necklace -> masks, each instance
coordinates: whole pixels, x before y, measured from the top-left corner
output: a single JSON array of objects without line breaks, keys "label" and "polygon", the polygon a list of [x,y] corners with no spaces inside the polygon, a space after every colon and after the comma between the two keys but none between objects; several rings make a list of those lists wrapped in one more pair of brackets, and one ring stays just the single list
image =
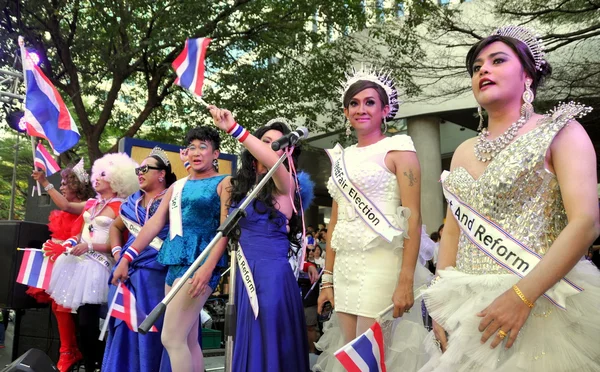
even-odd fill
[{"label": "necklace", "polygon": [[523,116],[522,116],[514,123],[502,134],[494,140],[488,140],[489,132],[487,128],[483,129],[478,136],[477,141],[474,147],[475,156],[479,161],[484,162],[490,161],[510,143],[515,138],[518,131],[526,122],[528,120]]}]

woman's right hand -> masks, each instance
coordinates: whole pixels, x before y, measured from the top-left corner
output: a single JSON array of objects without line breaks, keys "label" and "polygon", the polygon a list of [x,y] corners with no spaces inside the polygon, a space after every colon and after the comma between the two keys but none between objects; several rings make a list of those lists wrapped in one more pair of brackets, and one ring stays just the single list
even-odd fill
[{"label": "woman's right hand", "polygon": [[117,266],[113,273],[113,278],[111,282],[111,283],[116,286],[121,282],[125,282],[128,278],[129,280],[128,271],[128,267],[129,263],[126,259],[122,259]]},{"label": "woman's right hand", "polygon": [[437,341],[439,341],[440,345],[441,352],[443,353],[446,351],[447,347],[447,339],[446,332],[442,326],[438,324],[435,320],[431,320],[433,321],[433,331]]},{"label": "woman's right hand", "polygon": [[318,305],[317,309],[319,314],[321,314],[323,307],[324,304],[329,301],[331,303],[332,309],[335,308],[334,299],[334,295],[333,288],[324,288],[326,289],[321,289],[318,299]]},{"label": "woman's right hand", "polygon": [[47,182],[46,176],[44,171],[33,170],[32,175],[31,175],[34,180],[38,182],[43,186],[45,186],[44,183]]}]

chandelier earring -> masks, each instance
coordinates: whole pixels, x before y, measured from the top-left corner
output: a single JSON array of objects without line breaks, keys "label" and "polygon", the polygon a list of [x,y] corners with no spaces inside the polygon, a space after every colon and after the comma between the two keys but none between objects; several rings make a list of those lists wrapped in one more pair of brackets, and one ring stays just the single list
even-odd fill
[{"label": "chandelier earring", "polygon": [[484,120],[483,115],[483,111],[481,106],[479,105],[478,104],[477,108],[479,119],[479,124],[477,130],[479,132],[481,132],[483,129]]},{"label": "chandelier earring", "polygon": [[346,121],[346,128],[345,133],[347,137],[350,137],[351,133],[351,126],[349,121]]},{"label": "chandelier earring", "polygon": [[525,90],[523,93],[522,98],[524,102],[521,108],[521,117],[524,117],[526,121],[531,117],[534,112],[534,109],[532,103],[534,99],[534,94],[531,89],[532,79],[525,79]]},{"label": "chandelier earring", "polygon": [[212,165],[216,172],[220,171],[219,170],[219,167],[218,160],[216,159],[214,159],[212,163]]}]

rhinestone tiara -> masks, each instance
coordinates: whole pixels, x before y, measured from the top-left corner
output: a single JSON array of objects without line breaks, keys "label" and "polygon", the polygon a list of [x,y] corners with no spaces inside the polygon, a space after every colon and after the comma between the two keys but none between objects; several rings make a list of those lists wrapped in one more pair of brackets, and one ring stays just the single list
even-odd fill
[{"label": "rhinestone tiara", "polygon": [[72,169],[74,173],[78,179],[82,184],[87,184],[89,181],[89,176],[87,172],[85,171],[84,166],[84,160],[82,157],[79,161]]},{"label": "rhinestone tiara", "polygon": [[513,25],[508,25],[499,28],[492,33],[492,35],[498,35],[516,39],[524,43],[528,48],[534,58],[536,70],[541,70],[542,65],[546,63],[543,41],[538,34],[537,34],[532,30],[525,27]]},{"label": "rhinestone tiara", "polygon": [[166,166],[170,166],[170,162],[167,155],[163,149],[157,146],[153,148],[148,157],[155,156],[161,159],[161,160]]},{"label": "rhinestone tiara", "polygon": [[289,120],[283,117],[277,117],[268,121],[268,122],[264,125],[268,127],[274,124],[275,123],[281,123],[288,127],[287,128],[291,130],[291,124]]},{"label": "rhinestone tiara", "polygon": [[340,91],[342,104],[343,104],[344,98],[349,88],[358,81],[369,81],[377,84],[386,92],[389,104],[390,110],[386,118],[389,120],[394,118],[398,110],[400,103],[397,90],[395,87],[394,82],[391,76],[390,72],[382,70],[378,71],[374,68],[361,65],[361,69],[352,68],[351,72],[345,74],[346,80],[344,81],[340,81],[341,87]]}]

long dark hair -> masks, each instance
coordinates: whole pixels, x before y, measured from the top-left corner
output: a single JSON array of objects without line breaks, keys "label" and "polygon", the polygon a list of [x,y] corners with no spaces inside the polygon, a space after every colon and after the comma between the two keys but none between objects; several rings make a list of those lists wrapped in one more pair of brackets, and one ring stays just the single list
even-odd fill
[{"label": "long dark hair", "polygon": [[160,169],[165,171],[165,178],[166,188],[168,188],[177,180],[176,176],[172,171],[171,165],[169,163],[168,165],[157,155],[153,155],[148,157],[157,160],[157,165]]},{"label": "long dark hair", "polygon": [[[248,150],[244,150],[240,156],[241,164],[235,176],[232,177],[231,182],[232,187],[230,205],[238,205],[256,184],[257,180],[256,159]],[[269,219],[276,220],[277,214],[276,201],[273,195],[276,193],[276,187],[272,178],[261,191],[253,203],[253,208],[259,213],[264,214],[269,213]],[[296,245],[300,245],[299,233],[302,231],[301,218],[294,212],[289,222],[290,230],[288,236],[289,240]],[[264,126],[256,130],[253,134],[257,138],[261,139],[268,130],[275,130],[279,131],[285,135],[290,133],[290,129],[284,123],[276,122],[268,126]],[[298,163],[298,158],[301,151],[297,146],[292,153],[291,159],[296,167]],[[296,210],[300,211],[300,201],[296,192],[294,192],[294,202]],[[289,170],[288,159],[282,164]],[[260,181],[264,175],[260,175],[258,181]],[[257,205],[257,201],[263,202]]]}]

